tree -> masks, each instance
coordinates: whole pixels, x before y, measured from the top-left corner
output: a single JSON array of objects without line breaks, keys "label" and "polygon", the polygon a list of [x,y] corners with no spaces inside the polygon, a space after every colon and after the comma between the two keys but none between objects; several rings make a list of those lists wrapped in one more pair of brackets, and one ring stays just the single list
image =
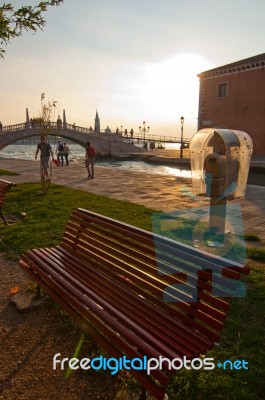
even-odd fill
[{"label": "tree", "polygon": [[[47,24],[42,14],[47,10],[48,6],[59,6],[64,0],[50,0],[48,1],[42,1],[38,4],[34,6],[23,6],[15,11],[13,4],[9,3],[3,4],[0,8],[0,45],[6,45],[14,38],[22,35],[23,31],[32,31],[34,34],[38,29],[42,29]],[[5,49],[0,48],[0,58],[4,58]]]},{"label": "tree", "polygon": [[48,133],[48,128],[50,127],[50,123],[53,122],[55,111],[57,105],[57,101],[52,100],[47,102],[45,99],[45,93],[41,93],[41,115],[39,118],[40,122],[42,120],[44,131],[40,134],[46,136]]}]

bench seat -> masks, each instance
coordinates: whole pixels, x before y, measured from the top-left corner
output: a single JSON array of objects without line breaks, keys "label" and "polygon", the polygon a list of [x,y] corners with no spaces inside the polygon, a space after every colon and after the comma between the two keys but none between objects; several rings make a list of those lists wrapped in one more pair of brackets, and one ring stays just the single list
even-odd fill
[{"label": "bench seat", "polygon": [[[171,359],[185,357],[192,359],[203,354],[219,340],[221,330],[226,318],[235,283],[240,278],[240,274],[248,271],[241,265],[218,258],[171,240],[92,212],[82,209],[78,209],[73,212],[67,226],[61,244],[55,247],[30,250],[21,256],[20,263],[47,293],[79,323],[80,327],[91,335],[110,355],[118,358],[126,355],[128,359],[148,357],[157,359],[161,356]],[[132,370],[130,371],[142,386],[146,389],[157,399],[164,399],[165,391],[170,375],[166,369],[162,371],[157,369],[150,376],[144,371]],[[218,296],[213,295],[213,281],[218,290]]]}]

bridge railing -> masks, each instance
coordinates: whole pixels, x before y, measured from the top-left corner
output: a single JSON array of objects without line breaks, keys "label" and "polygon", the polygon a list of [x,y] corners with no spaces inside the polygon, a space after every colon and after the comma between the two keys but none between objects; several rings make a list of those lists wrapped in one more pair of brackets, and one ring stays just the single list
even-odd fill
[{"label": "bridge railing", "polygon": [[57,123],[51,122],[50,122],[46,124],[33,121],[34,122],[28,122],[12,125],[2,127],[2,133],[10,132],[23,131],[27,129],[38,130],[43,130],[43,129],[47,130],[52,129],[56,129],[57,127]]},{"label": "bridge railing", "polygon": [[[130,132],[126,135],[123,131],[122,134],[120,133],[122,138],[134,139],[138,139],[141,141],[152,141],[164,143],[181,143],[181,138],[176,137],[172,137],[163,135],[157,135],[151,134],[153,135],[148,134],[138,133],[139,132],[133,133],[133,136]],[[182,139],[184,143],[189,143],[190,139],[186,138],[184,138]]]},{"label": "bridge railing", "polygon": [[25,130],[25,125],[26,125],[25,123],[21,123],[19,124],[11,125],[2,127],[1,133],[11,132]]},{"label": "bridge railing", "polygon": [[74,131],[79,133],[92,134],[98,134],[91,128],[87,128],[79,126],[77,126],[74,124],[66,124],[64,128],[64,129]]},{"label": "bridge railing", "polygon": [[[38,132],[44,130],[49,134],[49,131],[53,130],[57,130],[59,135],[62,130],[66,130],[74,132],[79,133],[96,136],[100,136],[105,134],[105,132],[99,132],[95,131],[92,127],[88,128],[66,123],[58,122],[50,122],[46,124],[34,121],[30,121],[28,122],[6,126],[2,127],[2,131],[0,133],[4,133],[21,131],[28,130],[36,131]],[[181,143],[181,138],[162,135],[156,135],[147,133],[139,132],[130,132],[126,133],[123,131],[114,131],[108,130],[107,134],[117,135],[119,138],[126,139],[135,139],[141,141],[152,142],[152,141],[164,143]],[[190,140],[189,138],[183,138],[183,143],[188,144]]]},{"label": "bridge railing", "polygon": [[23,131],[27,129],[30,130],[35,130],[39,131],[44,130],[48,131],[51,130],[58,130],[58,133],[59,132],[64,129],[65,130],[69,130],[81,133],[91,134],[95,135],[96,134],[101,134],[96,132],[91,128],[86,128],[79,126],[74,125],[76,124],[64,124],[60,122],[50,122],[45,124],[40,122],[32,121],[27,122],[13,125],[5,126],[2,127],[2,133],[21,131]]}]

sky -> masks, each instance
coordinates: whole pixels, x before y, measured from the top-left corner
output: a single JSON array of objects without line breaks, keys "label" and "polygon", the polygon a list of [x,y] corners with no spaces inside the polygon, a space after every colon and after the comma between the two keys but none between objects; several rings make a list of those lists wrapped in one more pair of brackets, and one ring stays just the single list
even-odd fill
[{"label": "sky", "polygon": [[[61,6],[49,8],[45,14],[46,26],[35,34],[26,32],[20,37],[13,40],[5,47],[6,53],[4,60],[0,60],[0,120],[4,126],[25,122],[27,107],[30,117],[38,117],[40,113],[40,96],[44,92],[47,100],[56,100],[58,105],[56,112],[60,117],[65,109],[67,122],[85,127],[94,126],[95,114],[98,110],[102,130],[108,126],[113,130],[120,128],[137,131],[144,121],[150,128],[150,134],[179,137],[181,129],[180,117],[184,116],[184,137],[191,137],[197,130],[199,87],[198,74],[203,71],[263,53],[265,49],[264,41],[265,33],[265,0],[111,0],[65,0]],[[15,7],[37,4],[38,0],[11,1]]]}]

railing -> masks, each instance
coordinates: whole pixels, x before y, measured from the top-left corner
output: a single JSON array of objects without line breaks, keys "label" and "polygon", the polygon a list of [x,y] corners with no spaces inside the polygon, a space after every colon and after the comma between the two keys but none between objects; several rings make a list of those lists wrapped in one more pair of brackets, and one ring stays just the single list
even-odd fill
[{"label": "railing", "polygon": [[32,121],[28,122],[19,124],[6,126],[2,127],[1,133],[14,132],[28,130],[36,130],[38,131],[43,130],[48,132],[50,130],[56,130],[59,132],[63,130],[75,131],[76,132],[90,134],[97,134],[97,132],[94,132],[92,128],[86,128],[78,126],[69,124],[61,124],[57,122],[50,122],[46,124],[41,123],[39,122]]},{"label": "railing", "polygon": [[25,130],[25,125],[27,124],[23,123],[21,123],[19,124],[6,126],[2,127],[1,133],[7,132],[12,131],[10,132]]},{"label": "railing", "polygon": [[79,126],[77,126],[74,124],[66,124],[65,128],[63,129],[68,130],[74,131],[79,133],[92,134],[97,135],[98,133],[91,128],[87,128]]},{"label": "railing", "polygon": [[[181,143],[181,138],[167,136],[165,135],[154,135],[139,133],[132,133],[134,134],[128,133],[126,136],[123,131],[122,134],[122,138],[134,139],[138,139],[141,141],[145,141],[150,142],[155,141],[153,142],[170,143]],[[182,139],[183,143],[189,143],[190,139],[186,138],[184,138]]]},{"label": "railing", "polygon": [[[28,130],[37,131],[46,131],[47,135],[50,132],[48,131],[57,130],[59,136],[61,131],[68,131],[96,136],[107,134],[108,135],[116,135],[122,139],[126,139],[135,140],[142,142],[149,142],[172,143],[181,143],[181,138],[162,135],[147,134],[142,132],[130,132],[126,133],[122,131],[113,131],[109,130],[108,132],[98,132],[92,129],[92,127],[88,128],[83,127],[65,123],[51,122],[45,124],[33,121],[29,121],[31,122],[22,123],[14,125],[4,126],[0,132],[0,133],[4,133],[22,131]],[[186,144],[190,143],[190,138],[183,138],[182,141]]]}]

